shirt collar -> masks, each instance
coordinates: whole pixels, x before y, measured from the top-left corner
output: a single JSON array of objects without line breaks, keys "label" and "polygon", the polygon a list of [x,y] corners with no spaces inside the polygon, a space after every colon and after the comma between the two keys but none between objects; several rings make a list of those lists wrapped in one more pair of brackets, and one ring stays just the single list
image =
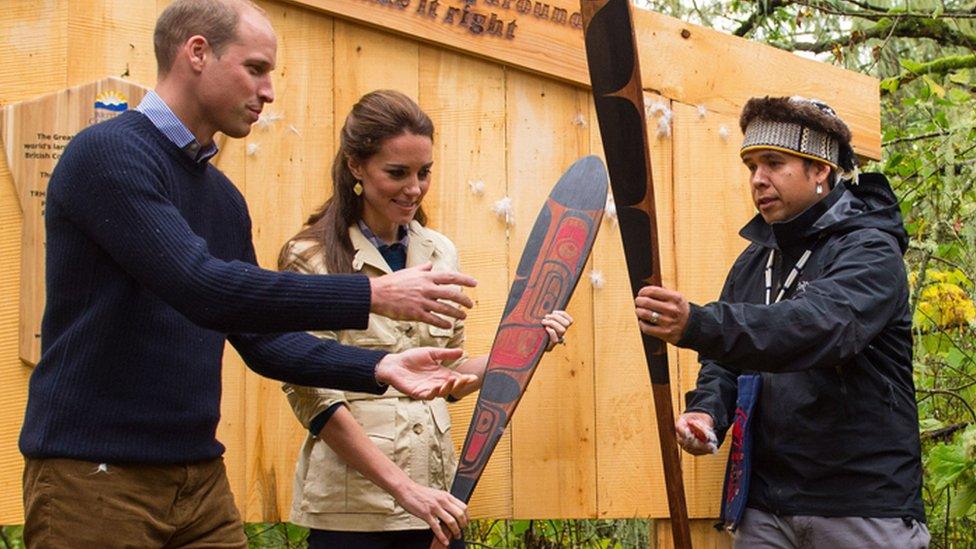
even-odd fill
[{"label": "shirt collar", "polygon": [[409,231],[406,225],[399,225],[397,235],[397,241],[391,244],[388,244],[379,238],[367,225],[361,218],[357,223],[360,230],[367,239],[379,250],[386,248],[390,248],[398,244],[405,248],[409,248]]},{"label": "shirt collar", "polygon": [[161,133],[185,152],[197,163],[205,162],[214,156],[219,151],[213,142],[205,148],[197,141],[192,133],[175,114],[165,102],[155,91],[151,90],[144,97],[140,103],[135,109],[145,115]]}]

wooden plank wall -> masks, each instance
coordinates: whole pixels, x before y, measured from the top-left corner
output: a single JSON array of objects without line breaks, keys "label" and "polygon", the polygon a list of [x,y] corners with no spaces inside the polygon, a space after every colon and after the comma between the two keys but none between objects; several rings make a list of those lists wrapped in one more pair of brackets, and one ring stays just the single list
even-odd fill
[{"label": "wooden plank wall", "polygon": [[[800,95],[819,98],[829,103],[851,127],[855,153],[875,159],[880,153],[880,108],[877,79],[794,55],[786,51],[762,46],[754,42],[638,8],[634,14],[638,47],[642,53],[640,65],[643,85],[672,99],[694,105],[706,103],[713,109],[736,113],[745,101],[758,92],[773,95]],[[295,4],[309,6],[361,23],[437,45],[582,86],[590,85],[585,63],[581,19],[576,19],[579,9],[578,0],[338,0],[286,0]],[[493,37],[473,32],[450,13],[452,9],[484,15],[496,15],[504,21],[517,20],[518,31],[511,38]],[[433,8],[438,16],[423,15],[421,7]],[[844,86],[830,85],[834,81],[844,81]]]},{"label": "wooden plank wall", "polygon": [[[10,61],[0,64],[0,103],[5,105],[102,78],[109,75],[126,76],[137,82],[152,84],[155,73],[151,34],[158,7],[152,2],[135,2],[104,0],[77,1],[57,0],[41,4],[30,0],[11,0],[4,3],[0,15],[0,55]],[[19,361],[17,335],[21,229],[22,216],[6,160],[0,158],[0,392],[0,524],[22,523],[21,484],[22,460],[16,445],[27,397],[27,381],[31,371]]]},{"label": "wooden plank wall", "polygon": [[[434,182],[425,204],[433,227],[452,237],[460,250],[462,267],[481,282],[470,294],[477,303],[467,322],[469,354],[488,352],[525,238],[548,191],[568,165],[582,155],[603,153],[589,91],[576,83],[549,78],[288,3],[263,0],[279,37],[276,102],[266,108],[270,122],[243,140],[226,140],[215,162],[237,183],[249,202],[260,264],[273,268],[279,247],[330,194],[329,171],[343,117],[361,94],[377,88],[396,88],[416,98],[436,122]],[[648,379],[635,326],[618,229],[606,220],[587,269],[602,274],[601,288],[584,278],[568,308],[576,320],[567,345],[546,356],[473,498],[472,515],[480,517],[557,518],[665,517],[667,510]],[[644,82],[664,94],[646,97],[673,110],[672,135],[658,138],[655,117],[650,122],[665,281],[699,302],[716,297],[728,265],[743,247],[735,232],[752,214],[744,172],[736,158],[739,136],[735,115],[748,82],[679,81],[671,74]],[[30,62],[0,64],[0,104],[9,104],[109,75],[122,76],[151,87],[155,81],[150,30],[166,1],[129,3],[123,0],[9,0],[0,14],[0,57]],[[226,357],[220,438],[226,445],[229,477],[246,521],[287,519],[294,459],[303,435],[276,383],[248,372],[231,348]],[[6,165],[0,160],[0,475],[0,525],[21,522],[20,479],[22,462],[16,447],[30,370],[17,360],[18,271],[21,216]],[[694,459],[683,455],[690,515],[702,519],[716,516],[725,455]],[[671,351],[676,408],[698,373],[694,353]],[[756,56],[755,50],[718,51],[712,31],[692,36],[727,67]],[[461,444],[475,400],[471,398],[452,407],[454,441]],[[491,204],[506,196],[513,200],[514,223],[508,227],[491,212]],[[785,78],[763,84],[772,90],[783,88]],[[698,100],[716,107],[700,115]],[[660,17],[640,16],[649,26]],[[483,193],[474,193],[473,183],[483,183]],[[649,62],[644,73],[656,74]]]}]

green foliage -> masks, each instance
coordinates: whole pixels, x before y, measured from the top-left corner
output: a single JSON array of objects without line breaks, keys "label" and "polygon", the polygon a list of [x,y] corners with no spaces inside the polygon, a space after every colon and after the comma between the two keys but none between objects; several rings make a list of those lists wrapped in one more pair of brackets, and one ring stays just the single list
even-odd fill
[{"label": "green foliage", "polygon": [[0,529],[0,549],[24,549],[25,547],[23,540],[23,526],[2,526]]},{"label": "green foliage", "polygon": [[722,29],[876,77],[880,80],[883,158],[863,168],[886,173],[897,195],[911,241],[905,264],[910,275],[915,343],[914,373],[920,417],[925,473],[923,495],[934,548],[976,547],[976,317],[973,280],[976,276],[976,75],[976,23],[973,0],[915,0],[906,3],[889,0],[719,0],[708,4],[678,0],[637,0],[647,7],[707,26]]},{"label": "green foliage", "polygon": [[468,547],[544,549],[568,547],[600,549],[646,547],[650,544],[649,537],[652,521],[640,519],[629,519],[625,520],[490,520],[474,521],[468,527],[465,534]]},{"label": "green foliage", "polygon": [[246,523],[245,530],[249,549],[303,549],[307,547],[306,541],[308,534],[308,529],[289,523]]},{"label": "green foliage", "polygon": [[[639,519],[624,520],[488,520],[472,521],[464,532],[468,548],[486,547],[504,549],[550,549],[568,547],[583,549],[625,549],[639,547],[648,547],[651,521]],[[250,523],[245,526],[250,549],[302,549],[306,547],[307,530],[289,523]]]}]

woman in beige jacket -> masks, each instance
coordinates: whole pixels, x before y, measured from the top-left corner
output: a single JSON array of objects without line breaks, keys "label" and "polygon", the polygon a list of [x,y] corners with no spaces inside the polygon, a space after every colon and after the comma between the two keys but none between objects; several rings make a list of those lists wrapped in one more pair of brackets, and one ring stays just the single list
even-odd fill
[{"label": "woman in beige jacket", "polygon": [[[427,548],[435,535],[444,545],[451,534],[457,534],[465,519],[465,504],[445,492],[454,476],[456,460],[450,434],[450,416],[443,398],[428,402],[411,399],[391,388],[381,396],[288,385],[283,387],[299,420],[310,431],[298,457],[291,520],[310,529],[309,547],[404,548]],[[424,227],[425,215],[420,206],[430,184],[433,124],[413,100],[396,91],[382,90],[363,96],[346,119],[341,134],[341,142],[333,166],[333,196],[308,220],[305,228],[282,248],[278,267],[304,273],[360,273],[377,277],[404,268],[458,271],[458,255],[452,242],[442,234]],[[316,333],[343,343],[392,352],[423,346],[460,348],[464,340],[463,321],[441,317],[451,323],[447,328],[371,315],[367,329]],[[559,342],[572,320],[567,313],[558,310],[544,320],[552,346]],[[488,357],[462,357],[449,367],[482,377]],[[480,383],[452,393],[456,399],[476,389]]]}]

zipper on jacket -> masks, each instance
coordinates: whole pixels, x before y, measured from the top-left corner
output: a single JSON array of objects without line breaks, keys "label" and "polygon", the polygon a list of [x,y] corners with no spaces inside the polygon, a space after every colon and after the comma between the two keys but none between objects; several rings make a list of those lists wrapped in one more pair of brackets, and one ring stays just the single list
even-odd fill
[{"label": "zipper on jacket", "polygon": [[834,368],[838,376],[839,385],[842,398],[846,418],[851,418],[853,414],[851,407],[850,399],[848,397],[847,383],[841,366],[837,364]]}]

